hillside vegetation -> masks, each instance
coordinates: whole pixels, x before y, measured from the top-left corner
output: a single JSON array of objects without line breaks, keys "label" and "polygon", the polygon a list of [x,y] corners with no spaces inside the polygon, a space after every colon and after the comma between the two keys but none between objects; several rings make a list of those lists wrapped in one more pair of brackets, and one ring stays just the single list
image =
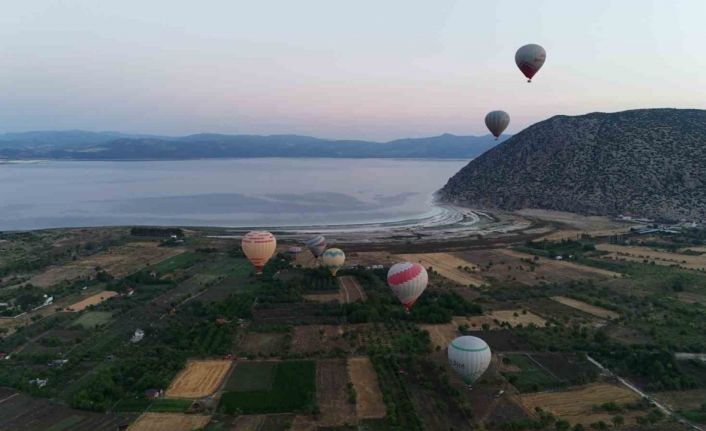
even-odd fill
[{"label": "hillside vegetation", "polygon": [[440,193],[443,199],[489,208],[512,210],[523,208],[540,208],[590,214],[612,215],[629,214],[661,219],[702,219],[706,217],[706,110],[649,109],[610,113],[595,113],[579,116],[556,116],[528,128],[472,161],[448,181]]}]

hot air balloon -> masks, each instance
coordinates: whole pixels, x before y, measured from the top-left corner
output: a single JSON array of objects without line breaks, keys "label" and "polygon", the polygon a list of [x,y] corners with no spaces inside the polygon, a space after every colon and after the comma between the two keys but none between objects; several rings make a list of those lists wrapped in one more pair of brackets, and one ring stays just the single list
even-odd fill
[{"label": "hot air balloon", "polygon": [[306,241],[305,244],[314,256],[317,260],[324,252],[327,246],[327,243],[325,237],[321,235],[318,235]]},{"label": "hot air balloon", "polygon": [[275,251],[276,247],[276,239],[274,235],[266,231],[250,231],[242,238],[242,248],[245,255],[255,267],[258,273],[261,273],[266,262],[271,258]]},{"label": "hot air balloon", "polygon": [[492,111],[487,114],[485,118],[485,123],[487,127],[495,138],[497,140],[502,133],[508,126],[510,121],[510,116],[504,111],[498,110],[496,111]]},{"label": "hot air balloon", "polygon": [[427,272],[423,266],[417,263],[405,262],[393,265],[388,272],[387,279],[390,287],[395,295],[403,305],[408,312],[409,310],[426,288],[428,283],[428,276]]},{"label": "hot air balloon", "polygon": [[329,269],[333,276],[335,276],[338,270],[342,267],[345,260],[345,255],[343,251],[337,248],[331,248],[324,251],[323,256],[323,265]]},{"label": "hot air balloon", "polygon": [[491,360],[491,352],[489,347],[485,341],[477,337],[471,336],[462,336],[453,340],[448,347],[448,359],[451,366],[463,379],[466,384],[470,385],[474,382],[485,372],[489,365]]},{"label": "hot air balloon", "polygon": [[518,67],[524,75],[528,78],[528,82],[531,82],[532,78],[540,69],[543,65],[546,59],[546,51],[540,45],[534,44],[529,44],[523,46],[517,50],[515,57],[515,61]]}]

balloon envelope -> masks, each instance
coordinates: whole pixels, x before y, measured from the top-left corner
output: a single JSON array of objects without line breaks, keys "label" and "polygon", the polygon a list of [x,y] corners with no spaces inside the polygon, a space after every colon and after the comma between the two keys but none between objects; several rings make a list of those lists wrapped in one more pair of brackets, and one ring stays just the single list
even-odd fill
[{"label": "balloon envelope", "polygon": [[250,231],[242,238],[242,248],[245,255],[255,267],[258,272],[262,272],[264,266],[274,253],[276,248],[276,239],[274,235],[266,231]]},{"label": "balloon envelope", "polygon": [[463,379],[465,383],[470,385],[474,382],[485,372],[489,365],[491,360],[491,352],[489,347],[485,341],[477,337],[471,336],[462,336],[453,340],[448,347],[448,359],[451,366]]},{"label": "balloon envelope", "polygon": [[508,126],[510,121],[510,116],[504,111],[499,110],[495,111],[492,111],[487,114],[485,118],[485,123],[487,127],[492,134],[497,139]]},{"label": "balloon envelope", "polygon": [[343,265],[345,261],[345,255],[343,251],[337,248],[331,248],[324,251],[323,256],[323,262],[324,266],[328,268],[334,277],[337,272]]},{"label": "balloon envelope", "polygon": [[402,262],[392,266],[388,272],[387,278],[388,284],[396,296],[408,311],[426,289],[428,282],[428,274],[424,267],[418,263]]},{"label": "balloon envelope", "polygon": [[527,77],[529,82],[540,69],[543,65],[546,59],[546,51],[540,45],[534,44],[529,44],[523,46],[516,51],[515,60],[517,66],[523,74]]},{"label": "balloon envelope", "polygon": [[312,254],[317,258],[321,256],[327,247],[327,243],[325,237],[321,235],[318,235],[306,241],[305,244]]}]

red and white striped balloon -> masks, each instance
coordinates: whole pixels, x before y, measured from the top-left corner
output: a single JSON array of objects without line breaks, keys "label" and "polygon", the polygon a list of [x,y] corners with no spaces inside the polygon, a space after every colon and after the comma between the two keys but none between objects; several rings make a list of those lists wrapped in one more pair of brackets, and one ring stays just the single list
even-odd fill
[{"label": "red and white striped balloon", "polygon": [[242,239],[242,248],[245,255],[255,267],[258,273],[261,273],[265,265],[275,252],[276,246],[276,239],[274,235],[266,231],[250,231]]},{"label": "red and white striped balloon", "polygon": [[390,287],[395,295],[400,301],[404,305],[405,309],[409,310],[426,288],[428,283],[428,274],[424,267],[420,264],[408,262],[394,264],[388,272],[387,279]]}]

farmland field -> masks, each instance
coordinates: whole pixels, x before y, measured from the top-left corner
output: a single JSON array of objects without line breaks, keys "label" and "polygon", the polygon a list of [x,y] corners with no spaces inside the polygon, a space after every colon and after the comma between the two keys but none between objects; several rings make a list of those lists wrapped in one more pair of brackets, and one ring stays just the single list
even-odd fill
[{"label": "farmland field", "polygon": [[227,391],[245,392],[252,391],[270,391],[274,382],[278,362],[274,361],[249,361],[241,362],[237,362],[229,379],[224,388]]},{"label": "farmland field", "polygon": [[597,306],[592,305],[582,301],[577,300],[563,296],[555,296],[550,298],[560,303],[577,309],[600,318],[611,320],[619,318],[619,314],[613,311]]},{"label": "farmland field", "polygon": [[697,270],[706,270],[706,254],[697,255],[683,254],[657,250],[652,248],[640,246],[625,246],[613,244],[607,244],[603,243],[596,246],[598,250],[609,252],[608,257],[618,260],[625,260],[637,262],[642,262],[646,260],[655,262],[655,264],[668,266],[677,265],[683,268]]},{"label": "farmland field", "polygon": [[573,424],[581,423],[585,426],[598,421],[610,422],[613,414],[608,412],[594,411],[593,407],[611,401],[617,404],[631,403],[640,399],[635,393],[624,387],[606,383],[594,383],[588,385],[569,388],[563,391],[545,392],[521,395],[521,400],[528,412],[533,412],[535,408],[539,407],[552,413],[558,417],[566,420]]},{"label": "farmland field", "polygon": [[545,326],[546,320],[541,317],[534,314],[532,312],[520,309],[512,309],[510,310],[495,310],[490,313],[491,318],[500,322],[505,322],[513,326],[533,324],[539,327]]},{"label": "farmland field", "polygon": [[100,325],[106,324],[111,320],[112,316],[112,312],[100,311],[90,311],[84,313],[72,323],[78,325],[86,329],[90,329]]},{"label": "farmland field", "polygon": [[186,368],[179,373],[171,383],[165,394],[167,397],[184,398],[198,398],[210,395],[216,391],[231,368],[232,361],[226,360],[192,360],[187,363]]},{"label": "farmland field", "polygon": [[376,373],[368,357],[352,357],[348,359],[348,371],[350,379],[354,386],[357,396],[356,409],[356,413],[359,419],[380,418],[386,416],[386,408],[380,390]]},{"label": "farmland field", "polygon": [[182,249],[163,247],[159,247],[158,243],[148,242],[135,242],[111,248],[105,251],[62,265],[49,267],[43,272],[31,278],[29,282],[34,285],[41,287],[49,287],[66,280],[73,280],[93,276],[96,272],[96,268],[100,268],[115,277],[122,277],[135,272],[142,268],[147,264],[153,264],[183,252]]},{"label": "farmland field", "polygon": [[511,384],[517,388],[521,392],[535,392],[551,388],[556,387],[560,382],[532,360],[529,355],[521,354],[509,354],[505,357],[510,360],[512,364],[518,367],[521,370],[517,372],[506,372],[505,375]]},{"label": "farmland field", "polygon": [[342,303],[349,303],[359,301],[365,301],[367,298],[365,293],[363,289],[360,285],[357,279],[353,276],[342,276],[338,278],[340,286],[340,294]]},{"label": "farmland field", "polygon": [[324,426],[340,426],[345,424],[354,422],[356,418],[355,400],[349,400],[347,389],[348,391],[349,376],[347,370],[347,364],[345,359],[325,359],[317,361],[316,368],[316,390],[317,400],[321,413],[318,422]]},{"label": "farmland field", "polygon": [[118,296],[118,293],[114,291],[102,291],[73,304],[66,308],[66,311],[80,312],[90,306],[98,304],[113,297]]},{"label": "farmland field", "polygon": [[[274,379],[269,390],[261,389],[262,385],[258,385],[252,377],[248,377],[250,387],[259,387],[254,390],[243,390],[242,386],[236,390],[229,390],[223,394],[219,406],[220,411],[231,414],[238,411],[248,414],[255,413],[276,413],[309,410],[313,409],[316,394],[315,375],[316,367],[314,361],[284,361],[275,363]],[[239,374],[236,366],[234,377]],[[229,382],[227,389],[231,387]]]},{"label": "farmland field", "polygon": [[343,337],[344,330],[342,326],[338,325],[300,325],[294,327],[294,333],[292,341],[292,351],[298,353],[304,353],[325,352],[337,349],[346,350],[348,347],[348,343]]},{"label": "farmland field", "polygon": [[403,254],[397,256],[402,260],[419,263],[428,269],[430,267],[444,277],[461,285],[466,286],[470,285],[479,286],[483,284],[482,277],[474,273],[470,273],[458,267],[464,268],[467,267],[471,270],[477,268],[476,265],[454,254],[446,253],[425,253],[421,254]]},{"label": "farmland field", "polygon": [[201,415],[189,415],[177,413],[143,413],[128,429],[128,431],[191,431],[195,429],[199,429],[205,427],[209,422],[212,417]]},{"label": "farmland field", "polygon": [[265,356],[278,355],[282,354],[288,347],[287,341],[288,339],[288,333],[276,332],[247,332],[241,339],[237,341],[235,347],[237,352],[242,355],[261,355]]}]

